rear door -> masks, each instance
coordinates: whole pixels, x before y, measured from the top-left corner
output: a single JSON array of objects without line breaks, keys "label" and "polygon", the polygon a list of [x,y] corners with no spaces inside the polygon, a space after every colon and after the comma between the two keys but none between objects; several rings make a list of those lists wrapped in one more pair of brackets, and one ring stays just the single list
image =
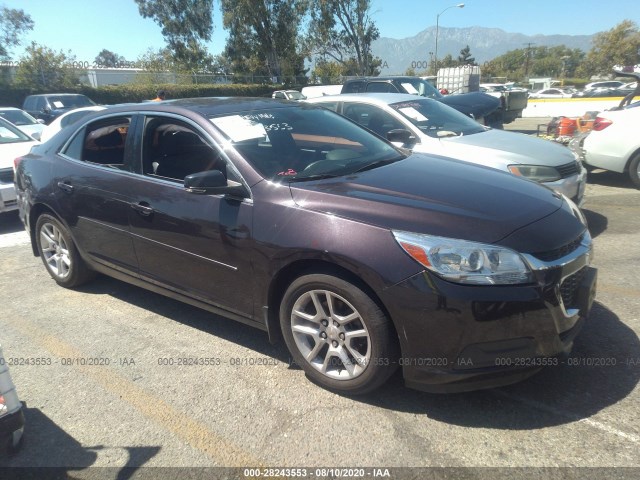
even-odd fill
[{"label": "rear door", "polygon": [[78,247],[90,260],[135,276],[138,268],[129,227],[129,213],[133,199],[130,195],[135,191],[135,177],[131,170],[132,139],[129,134],[136,118],[131,115],[114,115],[91,122],[78,130],[67,144],[62,148],[54,165],[54,178],[55,196],[60,214],[69,227]]}]

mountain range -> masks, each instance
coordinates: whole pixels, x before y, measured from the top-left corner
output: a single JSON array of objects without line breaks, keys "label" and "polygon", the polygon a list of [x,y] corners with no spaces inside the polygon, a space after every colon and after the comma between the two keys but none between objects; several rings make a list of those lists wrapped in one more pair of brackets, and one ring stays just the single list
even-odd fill
[{"label": "mountain range", "polygon": [[[496,28],[473,27],[463,28],[448,28],[440,27],[438,33],[438,58],[441,59],[450,53],[456,59],[461,50],[469,45],[471,55],[479,65],[512,50],[538,46],[553,46],[564,45],[570,48],[578,48],[586,52],[590,50],[594,35],[526,35],[518,33],[512,33]],[[383,59],[381,74],[402,74],[409,68],[413,66],[417,72],[426,70],[427,64],[431,58],[430,52],[435,52],[435,40],[436,26],[426,29],[411,37],[400,39],[381,37],[372,44],[373,55]]]}]

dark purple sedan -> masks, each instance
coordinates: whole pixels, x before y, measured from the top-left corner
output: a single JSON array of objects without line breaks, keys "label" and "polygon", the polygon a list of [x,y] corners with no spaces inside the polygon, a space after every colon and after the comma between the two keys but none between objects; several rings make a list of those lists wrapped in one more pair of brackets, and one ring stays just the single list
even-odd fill
[{"label": "dark purple sedan", "polygon": [[595,294],[596,272],[590,265],[592,242],[581,212],[570,200],[538,184],[497,170],[436,156],[416,155],[397,148],[343,117],[317,106],[268,99],[227,98],[223,99],[190,99],[116,107],[85,117],[17,161],[16,181],[20,214],[32,241],[33,249],[57,284],[73,289],[99,272],[265,330],[273,342],[283,337],[294,359],[312,380],[326,388],[346,394],[361,394],[381,386],[400,365],[407,385],[429,391],[458,391],[502,385],[523,379],[568,352],[589,311]]}]

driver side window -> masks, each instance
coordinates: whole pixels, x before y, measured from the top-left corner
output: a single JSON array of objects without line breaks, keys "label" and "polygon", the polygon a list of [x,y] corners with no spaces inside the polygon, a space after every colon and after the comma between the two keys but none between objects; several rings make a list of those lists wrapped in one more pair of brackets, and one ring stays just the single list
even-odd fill
[{"label": "driver side window", "polygon": [[155,117],[147,117],[143,137],[143,166],[143,174],[145,175],[183,183],[185,177],[191,174],[216,169],[220,170],[226,175],[226,163],[218,151],[211,146],[196,129],[189,125],[173,118]]}]

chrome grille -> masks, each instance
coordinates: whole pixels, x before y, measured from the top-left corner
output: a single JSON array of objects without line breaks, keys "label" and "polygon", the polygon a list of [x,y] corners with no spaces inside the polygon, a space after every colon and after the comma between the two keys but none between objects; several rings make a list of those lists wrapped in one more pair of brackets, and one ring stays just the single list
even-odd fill
[{"label": "chrome grille", "polygon": [[570,163],[556,167],[562,178],[566,178],[578,174],[580,171],[580,167],[579,162],[575,161]]},{"label": "chrome grille", "polygon": [[579,285],[582,279],[587,272],[587,268],[584,267],[575,273],[566,278],[561,285],[560,289],[561,295],[565,309],[574,308],[578,308],[575,304]]},{"label": "chrome grille", "polygon": [[14,179],[14,173],[12,168],[6,168],[4,169],[0,169],[0,183],[13,183]]},{"label": "chrome grille", "polygon": [[557,249],[549,251],[544,252],[532,253],[532,255],[541,260],[547,262],[553,261],[563,257],[569,254],[577,249],[580,245],[583,239],[584,233],[571,242]]}]

